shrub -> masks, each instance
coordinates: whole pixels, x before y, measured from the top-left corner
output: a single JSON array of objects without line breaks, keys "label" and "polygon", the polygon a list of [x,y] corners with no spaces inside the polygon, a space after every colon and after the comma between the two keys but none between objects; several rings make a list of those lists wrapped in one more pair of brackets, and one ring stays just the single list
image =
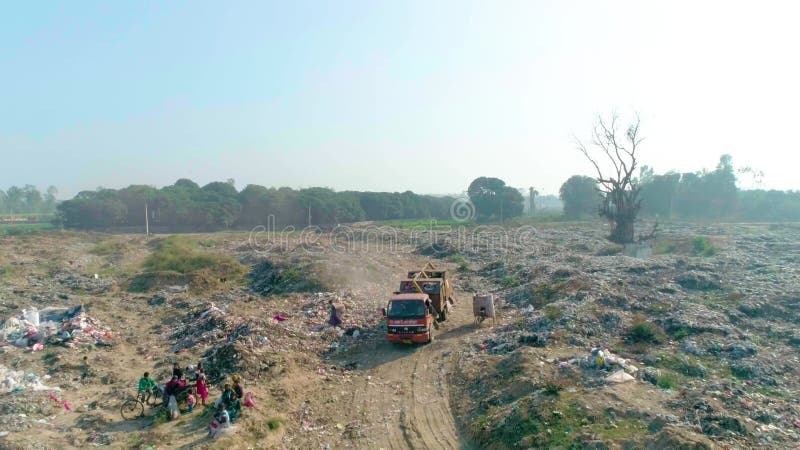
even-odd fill
[{"label": "shrub", "polygon": [[657,326],[655,324],[639,319],[629,328],[627,336],[628,342],[636,344],[660,344],[664,342],[665,338],[663,331]]},{"label": "shrub", "polygon": [[679,341],[684,339],[690,335],[690,333],[688,329],[684,327],[683,327],[676,329],[673,333],[673,337],[674,339]]},{"label": "shrub", "polygon": [[204,269],[213,269],[223,266],[229,269],[237,268],[235,262],[229,257],[200,251],[194,242],[185,237],[179,236],[171,236],[157,243],[155,251],[145,260],[144,267],[150,271],[170,271],[185,274],[189,274]]},{"label": "shrub", "polygon": [[708,375],[708,369],[703,365],[699,359],[681,355],[677,356],[665,353],[662,353],[657,356],[656,366],[686,376],[698,378],[706,378]]},{"label": "shrub", "polygon": [[549,395],[559,395],[560,391],[564,390],[563,389],[563,386],[555,382],[552,381],[548,382],[544,385],[544,392]]},{"label": "shrub", "polygon": [[458,254],[457,254],[452,257],[452,261],[456,264],[457,264],[457,271],[462,272],[469,272],[470,269],[467,261],[462,255]]},{"label": "shrub", "polygon": [[268,428],[272,431],[274,431],[280,429],[283,425],[283,420],[280,418],[272,418],[267,421]]},{"label": "shrub", "polygon": [[544,315],[548,320],[555,321],[561,319],[562,315],[562,309],[556,305],[550,304],[545,306]]},{"label": "shrub", "polygon": [[675,389],[678,384],[678,378],[673,374],[668,373],[664,373],[657,377],[656,382],[657,386],[663,389]]},{"label": "shrub", "polygon": [[703,236],[696,236],[692,241],[692,251],[693,255],[698,256],[713,256],[717,254],[718,250],[708,238]]},{"label": "shrub", "polygon": [[119,241],[104,241],[94,246],[90,251],[90,253],[100,256],[105,256],[117,254],[121,254],[127,251],[129,247],[125,242]]},{"label": "shrub", "polygon": [[505,287],[509,288],[519,286],[522,282],[517,278],[513,276],[507,275],[501,279],[501,284]]},{"label": "shrub", "polygon": [[247,272],[246,267],[228,256],[201,251],[194,242],[184,236],[172,236],[158,242],[155,249],[144,262],[146,272],[135,277],[129,282],[129,290],[135,292],[141,292],[166,285],[191,283],[193,288],[212,289],[224,283],[241,281]]}]

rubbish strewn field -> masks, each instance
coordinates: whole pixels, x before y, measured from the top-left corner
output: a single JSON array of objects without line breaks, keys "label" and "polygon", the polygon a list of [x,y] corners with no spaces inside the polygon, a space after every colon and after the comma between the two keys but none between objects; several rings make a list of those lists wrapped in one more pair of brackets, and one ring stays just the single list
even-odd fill
[{"label": "rubbish strewn field", "polygon": [[[603,239],[604,228],[596,223],[546,225],[516,240],[518,229],[483,231],[480,240],[465,240],[456,230],[424,235],[399,229],[390,245],[344,245],[323,232],[311,247],[294,235],[266,253],[242,233],[184,235],[182,243],[201,264],[177,271],[152,264],[162,238],[90,233],[46,233],[0,237],[0,316],[4,321],[0,371],[0,447],[37,448],[104,446],[111,448],[507,448],[531,447],[658,448],[674,447],[785,448],[800,439],[800,412],[797,407],[800,300],[798,227],[790,225],[663,225],[651,259],[627,258]],[[232,374],[239,373],[256,400],[256,408],[245,409],[233,432],[214,441],[206,437],[211,412],[201,407],[170,422],[148,409],[142,419],[122,420],[119,410],[144,370],[163,383],[175,361],[186,367],[202,360],[207,367],[213,401]],[[429,346],[394,346],[384,342],[380,310],[404,273],[430,260],[454,273],[458,306]],[[470,301],[473,293],[492,292],[498,297],[498,323],[474,326]],[[346,313],[340,330],[325,326],[329,300],[345,304]],[[30,331],[22,322],[33,307],[40,312],[40,326]],[[227,260],[246,266],[246,277]],[[131,284],[147,273],[147,284]]]}]

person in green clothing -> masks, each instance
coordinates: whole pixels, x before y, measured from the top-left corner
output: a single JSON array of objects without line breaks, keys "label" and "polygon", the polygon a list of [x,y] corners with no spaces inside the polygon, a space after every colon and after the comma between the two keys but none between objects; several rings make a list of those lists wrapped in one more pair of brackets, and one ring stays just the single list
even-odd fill
[{"label": "person in green clothing", "polygon": [[229,415],[231,423],[238,417],[241,409],[241,402],[234,391],[231,396],[229,401],[226,402],[228,406],[227,408]]},{"label": "person in green clothing", "polygon": [[150,398],[154,390],[157,386],[153,379],[150,377],[149,372],[145,372],[139,380],[138,385],[138,394],[145,404]]}]

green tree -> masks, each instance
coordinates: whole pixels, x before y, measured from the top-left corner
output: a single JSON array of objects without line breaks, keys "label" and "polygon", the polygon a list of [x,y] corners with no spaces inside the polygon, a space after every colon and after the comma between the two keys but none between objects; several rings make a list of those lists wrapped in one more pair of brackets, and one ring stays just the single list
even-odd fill
[{"label": "green tree", "polygon": [[25,185],[22,190],[23,192],[23,197],[24,207],[22,212],[31,213],[37,213],[42,211],[44,202],[41,192],[33,185]]},{"label": "green tree", "polygon": [[267,226],[267,218],[270,213],[274,214],[273,196],[267,188],[258,185],[250,184],[245,187],[239,194],[239,202],[242,208],[238,222],[240,225],[255,226],[260,225]]},{"label": "green tree", "polygon": [[522,212],[524,199],[520,193],[515,189],[507,186],[503,180],[497,178],[483,177],[478,177],[469,186],[467,192],[471,202],[474,204],[478,218],[484,220],[492,218],[505,218],[519,216]]},{"label": "green tree", "polygon": [[501,218],[506,219],[521,216],[524,209],[524,197],[517,189],[507,186],[502,190]]},{"label": "green tree", "polygon": [[732,156],[725,154],[720,157],[718,165],[714,171],[706,174],[705,179],[706,191],[709,198],[709,205],[711,214],[717,217],[729,217],[734,213],[736,206],[738,194],[738,190],[736,184],[737,180],[735,174],[732,162]]},{"label": "green tree", "polygon": [[52,185],[47,188],[44,198],[44,208],[42,212],[51,213],[55,212],[57,200],[58,189]]},{"label": "green tree", "polygon": [[116,191],[107,189],[96,191],[83,191],[77,194],[73,200],[63,202],[58,205],[58,222],[69,228],[94,228],[115,226],[123,224],[127,213],[126,207],[119,199]]},{"label": "green tree", "polygon": [[681,178],[680,174],[673,172],[668,172],[667,174],[661,175],[651,175],[646,178],[639,178],[643,180],[641,186],[642,212],[646,214],[669,218],[672,216],[674,204]]},{"label": "green tree", "polygon": [[601,203],[601,197],[597,188],[597,183],[595,179],[587,176],[574,175],[562,184],[559,191],[559,196],[564,205],[564,213],[566,217],[573,219],[581,218],[599,214]]},{"label": "green tree", "polygon": [[125,224],[130,225],[143,226],[145,223],[145,203],[147,203],[149,213],[153,224],[158,223],[154,219],[158,210],[158,206],[153,201],[158,192],[155,187],[144,185],[132,185],[117,192],[119,200],[125,205],[126,213]]},{"label": "green tree", "polygon": [[212,227],[221,227],[230,228],[236,221],[241,210],[241,206],[238,199],[238,193],[235,187],[231,183],[213,182],[204,186],[201,190],[201,195],[194,197],[195,203],[203,209],[207,214],[204,225]]},{"label": "green tree", "polygon": [[19,188],[15,186],[11,186],[6,192],[6,208],[8,213],[15,214],[24,212],[24,192]]}]

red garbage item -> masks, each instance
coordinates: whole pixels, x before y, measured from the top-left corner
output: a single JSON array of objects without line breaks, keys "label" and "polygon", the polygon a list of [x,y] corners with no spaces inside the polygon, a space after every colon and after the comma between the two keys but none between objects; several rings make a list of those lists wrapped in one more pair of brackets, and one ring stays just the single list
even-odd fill
[{"label": "red garbage item", "polygon": [[284,317],[279,314],[276,314],[273,318],[274,320],[278,322],[282,322],[288,319]]},{"label": "red garbage item", "polygon": [[255,407],[254,396],[252,392],[248,392],[245,394],[245,398],[244,405],[247,407],[251,408]]}]

